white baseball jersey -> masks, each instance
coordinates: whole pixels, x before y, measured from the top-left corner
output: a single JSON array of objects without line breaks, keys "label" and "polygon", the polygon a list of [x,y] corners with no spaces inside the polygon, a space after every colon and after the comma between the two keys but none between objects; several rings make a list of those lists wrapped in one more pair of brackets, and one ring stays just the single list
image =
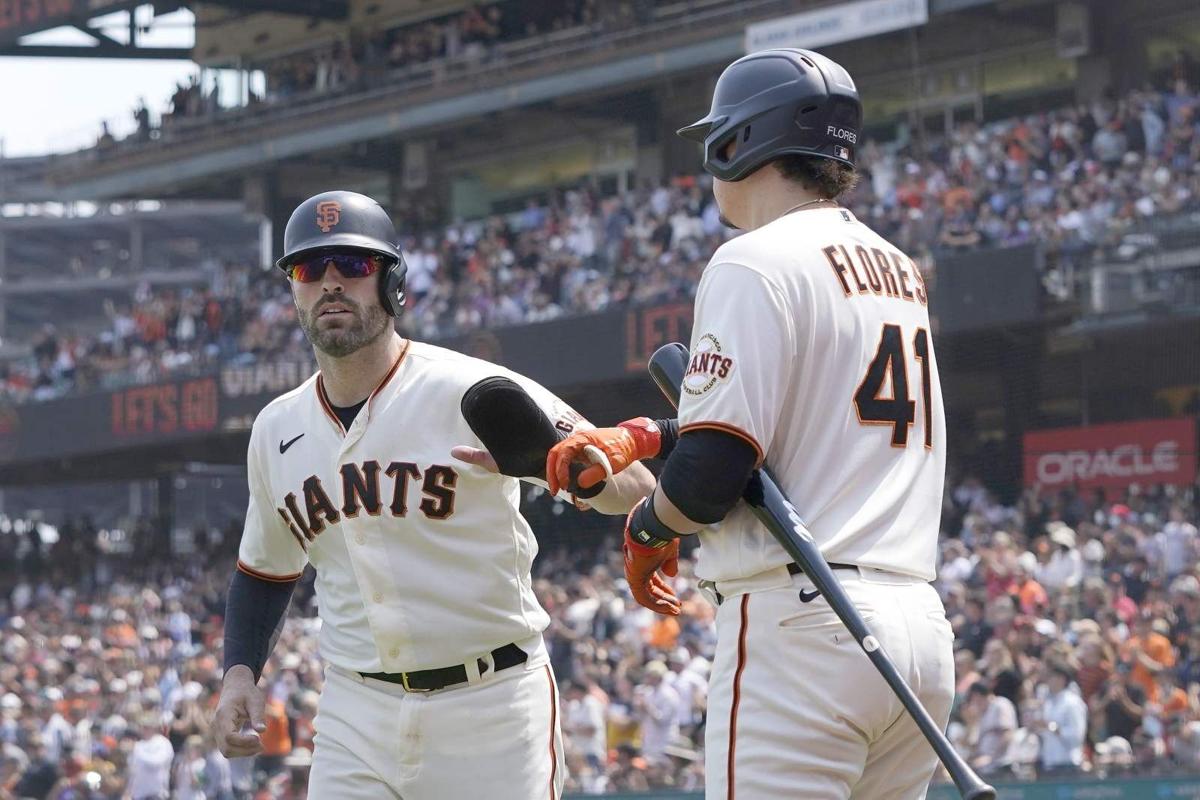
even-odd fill
[{"label": "white baseball jersey", "polygon": [[315,568],[321,630],[319,643],[322,656],[333,665],[357,672],[406,672],[460,664],[503,645],[537,636],[549,623],[531,588],[530,569],[538,543],[519,511],[520,482],[453,459],[449,450],[456,445],[483,447],[460,413],[464,391],[485,377],[503,375],[519,383],[559,427],[569,432],[582,418],[541,385],[496,365],[423,343],[411,341],[346,431],[331,409],[319,374],[268,404],[254,421],[248,454],[249,504],[239,555],[239,570],[264,579],[293,580],[309,561]]},{"label": "white baseball jersey", "polygon": [[[916,264],[842,208],[817,208],[791,213],[720,246],[703,273],[697,294],[691,352],[679,408],[680,431],[710,427],[734,433],[752,444],[810,529],[827,560],[887,570],[933,580],[945,467],[946,435],[940,384],[932,347],[925,285]],[[788,563],[791,559],[744,504],[739,504],[717,528],[702,530],[697,575],[713,581],[746,577]]]}]

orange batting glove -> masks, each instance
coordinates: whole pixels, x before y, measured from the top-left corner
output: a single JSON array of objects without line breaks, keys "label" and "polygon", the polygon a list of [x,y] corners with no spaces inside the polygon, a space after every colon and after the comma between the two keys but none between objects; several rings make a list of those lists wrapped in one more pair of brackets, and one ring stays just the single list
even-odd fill
[{"label": "orange batting glove", "polygon": [[570,464],[576,461],[591,464],[579,473],[577,483],[579,488],[588,489],[606,478],[607,471],[603,464],[591,463],[585,459],[584,448],[596,448],[606,458],[612,474],[618,473],[637,461],[658,456],[661,444],[661,433],[656,423],[647,417],[640,417],[620,423],[617,427],[599,428],[576,432],[554,445],[547,454],[546,478],[551,494],[557,494],[561,489],[570,486]]},{"label": "orange batting glove", "polygon": [[[659,571],[670,577],[676,576],[678,571],[679,542],[676,537],[660,544],[643,544],[635,540],[631,526],[636,526],[635,517],[644,504],[653,502],[653,494],[635,505],[627,518],[624,534],[623,551],[625,576],[633,596],[638,604],[657,613],[672,616],[680,615],[680,601]],[[648,537],[653,542],[662,541]],[[643,532],[642,538],[647,538]]]}]

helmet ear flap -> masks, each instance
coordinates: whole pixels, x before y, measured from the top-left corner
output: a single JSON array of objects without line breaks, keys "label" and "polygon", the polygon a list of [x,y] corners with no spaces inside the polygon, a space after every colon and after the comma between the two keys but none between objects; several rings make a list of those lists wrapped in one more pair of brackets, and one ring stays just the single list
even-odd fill
[{"label": "helmet ear flap", "polygon": [[742,139],[744,131],[748,131],[751,126],[747,125],[730,131],[713,142],[708,148],[707,163],[716,166],[722,170],[728,170],[736,157],[737,145]]},{"label": "helmet ear flap", "polygon": [[393,317],[398,317],[407,298],[405,292],[407,266],[402,255],[397,261],[381,272],[380,283],[380,300],[385,310]]}]

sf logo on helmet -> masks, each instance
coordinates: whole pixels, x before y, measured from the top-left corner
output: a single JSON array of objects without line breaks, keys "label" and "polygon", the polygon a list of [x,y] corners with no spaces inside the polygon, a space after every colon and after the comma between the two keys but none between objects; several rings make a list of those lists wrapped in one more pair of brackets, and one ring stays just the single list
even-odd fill
[{"label": "sf logo on helmet", "polygon": [[317,206],[316,210],[318,226],[323,233],[327,233],[335,226],[339,224],[340,220],[341,202],[330,200],[320,202]]}]

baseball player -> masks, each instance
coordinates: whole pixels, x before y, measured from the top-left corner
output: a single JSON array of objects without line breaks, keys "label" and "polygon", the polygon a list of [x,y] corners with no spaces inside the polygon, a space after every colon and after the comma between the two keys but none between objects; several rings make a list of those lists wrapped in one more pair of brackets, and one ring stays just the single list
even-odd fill
[{"label": "baseball player", "polygon": [[[274,643],[295,584],[308,562],[315,568],[326,682],[316,718],[310,797],[345,800],[487,798],[558,798],[564,779],[557,693],[541,633],[549,622],[531,587],[530,567],[538,546],[519,510],[519,483],[501,464],[512,456],[490,451],[469,421],[514,398],[545,422],[553,441],[585,422],[539,384],[504,369],[445,349],[403,339],[392,326],[404,300],[405,266],[390,218],[371,198],[349,192],[330,192],[308,199],[295,210],[286,228],[280,268],[288,275],[301,327],[313,345],[320,372],[266,406],[253,424],[248,453],[249,508],[227,605],[224,683],[214,725],[226,756],[248,756],[260,751],[264,700],[256,684]],[[654,486],[648,472],[617,476],[587,502],[602,512],[625,513]],[[547,443],[527,474],[544,476]]]},{"label": "baseball player", "polygon": [[[698,285],[690,350],[677,420],[634,419],[615,427],[575,433],[551,450],[546,469],[552,491],[565,481],[567,466],[589,445],[604,450],[614,471],[648,456],[667,459],[656,488],[629,516],[624,545],[626,573],[638,602],[660,613],[677,614],[680,606],[666,578],[675,574],[679,536],[700,533],[697,573],[717,603],[718,645],[710,679],[706,751],[707,797],[746,800],[923,798],[937,759],[900,703],[812,584],[740,499],[755,466],[766,464],[809,525],[823,553],[877,637],[934,718],[946,724],[953,696],[952,631],[933,587],[946,447],[943,408],[922,276],[912,260],[857,220],[837,199],[855,183],[854,155],[861,129],[861,105],[852,79],[842,67],[816,52],[780,48],[756,53],[735,61],[718,78],[710,114],[679,132],[704,145],[704,168],[714,176],[714,196],[727,223],[747,232],[716,250]],[[601,472],[593,465],[578,478],[582,487]]]}]

